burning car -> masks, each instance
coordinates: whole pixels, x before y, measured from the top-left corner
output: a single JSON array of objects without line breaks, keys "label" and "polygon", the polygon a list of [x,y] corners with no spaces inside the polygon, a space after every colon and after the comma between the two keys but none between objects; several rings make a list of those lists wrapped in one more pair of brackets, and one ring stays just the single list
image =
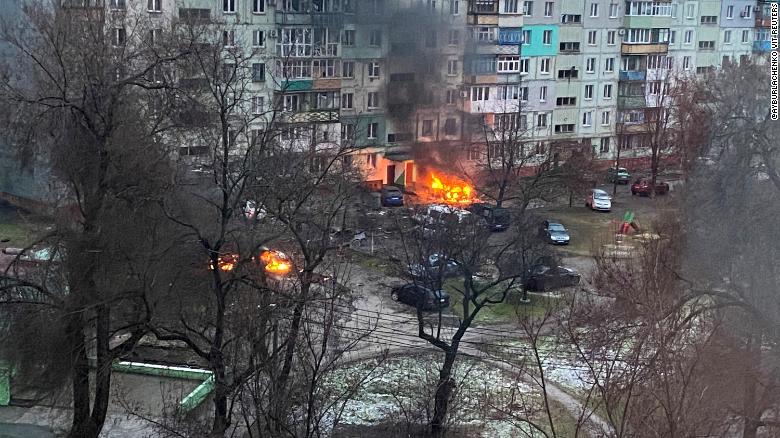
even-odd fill
[{"label": "burning car", "polygon": [[467,205],[475,202],[474,189],[469,185],[456,177],[444,176],[443,174],[437,175],[431,172],[430,179],[430,184],[429,189],[433,202],[449,204],[450,205]]}]

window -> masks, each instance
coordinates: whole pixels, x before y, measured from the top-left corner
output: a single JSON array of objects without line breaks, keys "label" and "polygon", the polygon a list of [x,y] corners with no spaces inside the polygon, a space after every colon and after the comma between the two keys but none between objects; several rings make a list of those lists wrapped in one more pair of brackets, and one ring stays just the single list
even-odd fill
[{"label": "window", "polygon": [[576,105],[576,98],[574,97],[560,97],[556,98],[556,105],[559,106],[572,106]]},{"label": "window", "polygon": [[563,42],[559,43],[559,50],[562,52],[579,52],[580,50],[580,43],[578,42]]},{"label": "window", "polygon": [[606,154],[604,153],[609,153],[610,149],[610,138],[608,137],[600,138],[599,153]]},{"label": "window", "polygon": [[504,5],[503,12],[506,13],[518,13],[519,9],[519,1],[521,0],[504,0]]},{"label": "window", "polygon": [[342,93],[341,104],[341,108],[344,109],[353,109],[354,107],[354,93]]},{"label": "window", "polygon": [[223,0],[223,12],[226,13],[235,13],[236,11],[236,1],[238,0]]},{"label": "window", "polygon": [[342,41],[342,45],[345,46],[354,46],[355,44],[355,30],[345,30],[344,33]]},{"label": "window", "polygon": [[382,31],[380,30],[375,29],[370,31],[369,40],[369,45],[372,46],[376,47],[381,46],[382,42]]},{"label": "window", "polygon": [[517,85],[508,85],[504,86],[500,86],[498,89],[499,96],[498,94],[499,99],[506,100],[515,100],[519,98],[520,91],[520,87]]},{"label": "window", "polygon": [[588,45],[596,45],[597,39],[597,31],[593,30],[592,31],[588,31],[587,41]]},{"label": "window", "polygon": [[252,63],[252,80],[256,82],[260,82],[265,81],[265,63]]},{"label": "window", "polygon": [[531,38],[532,38],[531,30],[523,30],[522,33],[522,38],[521,40],[523,45],[530,45],[532,40]]},{"label": "window", "polygon": [[470,161],[474,161],[479,160],[481,155],[479,147],[470,147],[468,153],[468,158]]},{"label": "window", "polygon": [[545,102],[547,97],[547,86],[541,86],[540,88],[539,97],[539,101],[541,102]]},{"label": "window", "polygon": [[427,0],[426,2],[426,6],[427,10],[431,11],[435,11],[436,7],[436,0]]},{"label": "window", "polygon": [[614,70],[614,58],[606,58],[605,61],[605,65],[604,72],[606,73],[615,71]]},{"label": "window", "polygon": [[445,120],[444,129],[444,134],[449,136],[456,135],[457,133],[457,122],[455,118],[448,118]]},{"label": "window", "polygon": [[684,34],[684,44],[691,44],[693,39],[693,30],[686,30]]},{"label": "window", "polygon": [[550,64],[552,63],[551,62],[550,58],[541,58],[540,61],[540,73],[545,74],[549,74],[551,69]]},{"label": "window", "polygon": [[734,6],[732,5],[728,5],[726,11],[726,18],[729,19],[733,19]]},{"label": "window", "polygon": [[494,28],[490,27],[478,27],[476,30],[476,37],[477,41],[482,42],[491,42],[495,40],[495,35]]},{"label": "window", "polygon": [[262,96],[253,96],[252,99],[252,113],[255,115],[261,115],[264,109],[264,97]]},{"label": "window", "polygon": [[497,73],[505,73],[520,72],[520,56],[499,56],[497,63]]},{"label": "window", "polygon": [[610,99],[612,96],[612,88],[613,88],[611,84],[606,84],[608,85],[604,85],[603,92],[603,97],[606,99]]},{"label": "window", "polygon": [[112,32],[112,42],[114,46],[121,46],[125,44],[126,34],[126,32],[124,28],[114,28]]},{"label": "window", "polygon": [[459,43],[459,30],[451,30],[449,31],[448,44],[451,45],[458,45]]},{"label": "window", "polygon": [[584,99],[586,100],[590,100],[593,98],[594,86],[595,85],[585,85],[584,94]]},{"label": "window", "polygon": [[299,96],[296,94],[288,94],[284,95],[283,102],[283,111],[288,112],[298,111],[300,109]]},{"label": "window", "polygon": [[537,114],[537,121],[536,125],[538,128],[542,128],[547,126],[548,116],[548,114],[544,113],[541,113]]},{"label": "window", "polygon": [[111,0],[109,6],[112,9],[118,9],[122,10],[126,9],[126,0]]},{"label": "window", "polygon": [[543,33],[543,37],[542,41],[544,45],[551,45],[552,39],[552,31],[550,30],[544,30]]},{"label": "window", "polygon": [[742,14],[741,12],[741,17],[749,19],[750,17],[751,19],[751,7],[750,5],[746,5],[744,8]]},{"label": "window", "polygon": [[688,4],[686,7],[686,19],[693,19],[694,17],[695,9],[695,5],[693,4]]},{"label": "window", "polygon": [[450,3],[450,14],[454,15],[458,15],[459,13],[459,0],[451,0]]},{"label": "window", "polygon": [[715,41],[699,41],[698,46],[699,50],[713,50],[715,45]]},{"label": "window", "polygon": [[611,3],[609,6],[609,17],[612,18],[617,18],[618,16],[619,5],[615,3]]},{"label": "window", "polygon": [[591,3],[590,6],[590,17],[598,17],[598,3]]},{"label": "window", "polygon": [[525,86],[519,88],[520,94],[519,96],[521,101],[527,102],[528,100],[529,91],[529,87]]},{"label": "window", "polygon": [[701,24],[717,24],[717,16],[701,16]]},{"label": "window", "polygon": [[557,133],[573,133],[575,128],[574,124],[558,124],[554,126],[554,132]]},{"label": "window", "polygon": [[380,74],[380,67],[379,62],[370,62],[368,65],[368,74],[369,78],[375,78],[373,79],[379,78]]},{"label": "window", "polygon": [[615,45],[615,39],[616,31],[612,30],[611,30],[607,32],[607,44],[610,45]]},{"label": "window", "polygon": [[533,14],[533,1],[527,1],[527,0],[523,2],[523,15],[528,16],[532,16]]},{"label": "window", "polygon": [[489,87],[471,87],[471,101],[484,101],[489,100]]},{"label": "window", "polygon": [[666,62],[666,57],[663,55],[647,55],[647,69],[656,69],[663,68]]},{"label": "window", "polygon": [[547,17],[552,17],[554,4],[553,2],[545,2],[544,11],[544,16]]},{"label": "window", "polygon": [[573,14],[563,14],[561,17],[561,23],[564,24],[572,24],[581,23],[581,15]]},{"label": "window", "polygon": [[254,30],[253,33],[253,44],[252,42],[253,47],[264,47],[265,45],[265,34],[263,30]]},{"label": "window", "polygon": [[458,60],[448,60],[447,71],[448,75],[449,75],[453,76],[458,74]]},{"label": "window", "polygon": [[601,125],[605,125],[605,126],[610,124],[611,112],[607,110],[608,111],[602,111],[601,116]]},{"label": "window", "polygon": [[742,36],[741,41],[742,43],[746,43],[749,42],[750,32],[750,30],[746,29],[742,31]]},{"label": "window", "polygon": [[659,81],[649,81],[648,84],[648,94],[653,95],[660,95],[661,93],[662,87],[662,83]]},{"label": "window", "polygon": [[730,44],[731,42],[731,30],[728,30],[724,31],[724,44]]},{"label": "window", "polygon": [[377,92],[368,92],[367,95],[367,107],[370,109],[378,108],[379,106],[379,93]]},{"label": "window", "polygon": [[586,73],[594,73],[595,71],[596,58],[590,57],[586,59]]},{"label": "window", "polygon": [[675,44],[676,38],[676,33],[675,29],[670,31],[669,44]]},{"label": "window", "polygon": [[160,29],[151,29],[149,32],[149,44],[150,46],[154,46],[160,41],[160,37],[162,30]]},{"label": "window", "polygon": [[367,138],[370,139],[376,139],[378,134],[378,123],[376,122],[372,122],[374,123],[369,123],[367,127]]},{"label": "window", "polygon": [[530,62],[528,58],[524,58],[520,60],[520,68],[519,72],[522,74],[526,74],[529,72],[529,68]]},{"label": "window", "polygon": [[231,47],[235,46],[235,31],[233,30],[227,30],[223,31],[223,46],[226,47]]},{"label": "window", "polygon": [[428,137],[433,135],[433,120],[423,120],[422,125],[422,130],[421,135],[425,137]]},{"label": "window", "polygon": [[447,90],[446,91],[446,103],[449,104],[453,104],[457,103],[458,95],[458,90],[456,89],[449,89]]},{"label": "window", "polygon": [[568,69],[559,69],[558,72],[558,78],[560,79],[564,79],[577,78],[578,76],[578,69],[577,71],[575,67]]},{"label": "window", "polygon": [[147,8],[148,12],[162,12],[162,0],[148,0],[147,4]]},{"label": "window", "polygon": [[588,127],[592,125],[592,113],[591,111],[583,112],[582,125]]},{"label": "window", "polygon": [[350,123],[343,123],[341,126],[341,135],[342,139],[349,141],[353,140],[355,137],[355,125]]},{"label": "window", "polygon": [[671,16],[676,19],[678,10],[678,5],[677,3],[673,3],[672,5]]},{"label": "window", "polygon": [[355,65],[354,61],[343,61],[342,64],[342,77],[345,78],[354,78],[354,69]]},{"label": "window", "polygon": [[689,56],[684,56],[683,59],[683,66],[684,70],[690,70],[691,68],[691,57]]}]

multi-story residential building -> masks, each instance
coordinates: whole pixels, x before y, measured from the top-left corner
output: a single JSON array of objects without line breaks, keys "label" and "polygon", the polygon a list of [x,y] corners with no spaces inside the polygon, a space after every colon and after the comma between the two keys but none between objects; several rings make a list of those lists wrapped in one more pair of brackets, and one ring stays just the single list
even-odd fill
[{"label": "multi-story residential building", "polygon": [[[648,120],[660,106],[659,98],[676,77],[703,73],[728,62],[738,62],[769,51],[769,2],[760,0],[331,0],[73,0],[109,9],[114,14],[134,12],[146,17],[158,30],[180,19],[198,17],[220,28],[225,49],[240,47],[251,60],[251,110],[258,115],[272,109],[281,110],[281,141],[323,145],[349,142],[357,148],[352,161],[363,165],[367,180],[386,184],[413,185],[428,167],[453,167],[456,160],[473,161],[491,140],[484,129],[521,128],[522,138],[538,150],[551,146],[588,145],[598,159],[613,160],[618,151],[625,160],[646,154]],[[181,145],[182,155],[204,154],[205,150],[197,145]],[[264,126],[260,116],[249,129],[248,139]],[[113,36],[120,39],[126,36],[118,25]]]}]

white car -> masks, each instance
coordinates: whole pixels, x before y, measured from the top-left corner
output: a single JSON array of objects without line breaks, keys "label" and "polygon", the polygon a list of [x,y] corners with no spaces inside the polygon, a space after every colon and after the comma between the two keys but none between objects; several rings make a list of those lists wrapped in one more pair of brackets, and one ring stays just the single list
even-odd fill
[{"label": "white car", "polygon": [[603,211],[608,212],[611,210],[611,198],[608,193],[603,190],[599,189],[591,189],[585,201],[585,205],[593,210]]}]

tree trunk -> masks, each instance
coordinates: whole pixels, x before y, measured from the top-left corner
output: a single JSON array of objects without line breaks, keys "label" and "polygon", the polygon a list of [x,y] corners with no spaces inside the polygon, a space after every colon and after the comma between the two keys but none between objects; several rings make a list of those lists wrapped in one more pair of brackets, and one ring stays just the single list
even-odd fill
[{"label": "tree trunk", "polygon": [[213,401],[215,410],[211,435],[214,437],[223,437],[230,424],[228,412],[228,395],[227,386],[225,380],[225,373],[224,366],[220,366],[220,371],[214,371],[214,390]]},{"label": "tree trunk", "polygon": [[[742,438],[756,438],[760,420],[760,415],[756,406],[758,397],[757,390],[757,376],[749,372],[744,374],[744,396],[742,409],[744,418]],[[746,345],[746,353],[745,357],[749,358],[752,365],[759,369],[761,364],[760,357],[761,352],[757,352],[754,343],[754,337],[750,336]]]},{"label": "tree trunk", "polygon": [[434,438],[439,438],[444,437],[445,430],[444,427],[451,396],[456,384],[452,376],[452,370],[456,356],[456,352],[452,348],[445,353],[445,360],[442,367],[435,396],[434,409],[434,415],[431,424],[431,433]]},{"label": "tree trunk", "polygon": [[73,373],[72,378],[73,413],[71,429],[67,438],[97,438],[99,432],[96,428],[90,416],[90,372],[84,337],[82,316],[80,312],[72,311],[68,318],[67,335],[72,353],[72,369]]},{"label": "tree trunk", "polygon": [[91,418],[98,431],[102,429],[104,423],[106,418],[110,396],[112,358],[110,352],[109,340],[110,336],[110,311],[108,306],[104,305],[99,305],[96,310],[96,355],[97,362],[96,366],[95,395]]}]

